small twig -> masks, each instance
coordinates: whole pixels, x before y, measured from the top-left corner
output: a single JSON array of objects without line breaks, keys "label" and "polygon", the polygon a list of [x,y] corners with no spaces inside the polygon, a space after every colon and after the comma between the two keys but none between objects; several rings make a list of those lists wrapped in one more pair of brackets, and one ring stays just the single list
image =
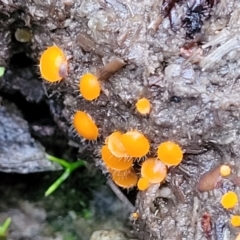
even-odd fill
[{"label": "small twig", "polygon": [[117,57],[113,59],[110,62],[100,69],[98,70],[97,74],[98,78],[103,80],[107,80],[115,73],[119,70],[126,65],[126,61],[125,63],[121,58],[117,58]]},{"label": "small twig", "polygon": [[132,204],[127,198],[114,183],[109,179],[107,182],[108,185],[119,199],[120,200],[128,207],[131,212],[133,212],[135,208]]}]

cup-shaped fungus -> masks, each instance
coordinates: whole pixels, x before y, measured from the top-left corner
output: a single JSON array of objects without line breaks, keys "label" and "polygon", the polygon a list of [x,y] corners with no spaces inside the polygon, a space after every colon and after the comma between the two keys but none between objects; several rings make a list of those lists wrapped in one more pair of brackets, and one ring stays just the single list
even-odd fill
[{"label": "cup-shaped fungus", "polygon": [[97,77],[90,73],[86,73],[85,76],[84,74],[80,80],[79,86],[80,92],[82,95],[84,99],[91,101],[99,97],[101,89],[100,83],[99,82],[97,78]]},{"label": "cup-shaped fungus", "polygon": [[136,108],[139,113],[143,115],[149,114],[151,108],[151,104],[149,100],[146,98],[142,98],[138,100],[136,104]]},{"label": "cup-shaped fungus", "polygon": [[50,82],[54,82],[58,81],[67,76],[68,72],[68,65],[66,57],[63,51],[58,46],[54,45],[55,46],[48,47],[42,54],[40,58],[40,66],[39,64],[40,69],[41,77]]},{"label": "cup-shaped fungus", "polygon": [[118,131],[116,131],[111,134],[111,135],[107,137],[106,142],[107,145],[109,150],[111,151],[111,153],[117,157],[121,158],[122,157],[126,157],[128,156],[125,148],[123,145],[122,140],[121,142],[122,133]]},{"label": "cup-shaped fungus", "polygon": [[240,240],[240,232],[235,239],[236,240]]},{"label": "cup-shaped fungus", "polygon": [[231,168],[227,165],[221,165],[220,168],[220,172],[221,176],[226,177],[230,175],[231,173]]},{"label": "cup-shaped fungus", "polygon": [[134,131],[129,131],[126,133],[122,135],[121,140],[125,148],[128,155],[132,157],[139,157],[139,158],[144,156],[149,152],[150,146],[148,139],[141,133],[136,130],[132,130]]},{"label": "cup-shaped fungus", "polygon": [[128,169],[132,166],[133,160],[134,159],[128,158],[119,158],[113,155],[106,145],[104,145],[101,150],[101,153],[102,159],[106,165],[108,167],[114,170],[118,170],[119,171]]},{"label": "cup-shaped fungus", "polygon": [[183,158],[183,152],[179,145],[175,143],[170,141],[167,141],[160,144],[157,151],[158,157],[158,159],[162,161],[164,163],[169,166],[175,166],[181,163],[181,162]]},{"label": "cup-shaped fungus", "polygon": [[88,140],[96,140],[99,134],[99,132],[98,128],[93,120],[90,115],[82,111],[78,111],[74,114],[73,121],[73,125],[79,135]]},{"label": "cup-shaped fungus", "polygon": [[114,174],[112,175],[112,179],[115,183],[116,184],[121,187],[124,188],[128,189],[133,187],[136,186],[138,179],[137,175],[136,174],[132,169],[131,171],[130,171],[126,174],[125,174],[122,176],[118,174]]},{"label": "cup-shaped fungus", "polygon": [[141,168],[141,176],[146,179],[147,179],[149,183],[159,183],[163,181],[166,178],[167,174],[167,169],[166,165],[155,158],[150,158],[146,160],[145,160],[142,165]]},{"label": "cup-shaped fungus", "polygon": [[221,201],[222,206],[226,209],[230,209],[235,207],[237,205],[238,201],[238,197],[236,193],[232,191],[230,191],[226,193],[222,196]]},{"label": "cup-shaped fungus", "polygon": [[237,227],[239,227],[240,225],[240,216],[238,215],[234,215],[232,216],[230,221],[232,226]]},{"label": "cup-shaped fungus", "polygon": [[149,182],[148,179],[142,177],[142,178],[139,179],[137,185],[138,189],[142,191],[146,190],[149,186]]}]

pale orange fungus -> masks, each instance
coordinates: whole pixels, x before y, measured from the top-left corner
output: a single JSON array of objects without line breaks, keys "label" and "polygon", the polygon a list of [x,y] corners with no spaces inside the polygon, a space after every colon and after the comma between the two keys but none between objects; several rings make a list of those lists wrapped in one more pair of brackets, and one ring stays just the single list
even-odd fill
[{"label": "pale orange fungus", "polygon": [[238,198],[236,193],[231,191],[230,191],[226,193],[222,196],[221,201],[222,206],[226,209],[230,209],[235,207],[236,206],[238,202]]},{"label": "pale orange fungus", "polygon": [[40,69],[41,77],[50,82],[54,82],[58,81],[67,76],[68,72],[68,65],[66,57],[63,51],[58,46],[54,45],[55,46],[48,47],[42,54],[40,58],[40,66],[39,64]]},{"label": "pale orange fungus", "polygon": [[107,167],[111,168],[111,169],[119,171],[124,170],[125,170],[131,167],[133,162],[133,159],[127,158],[118,158],[111,153],[111,152],[106,145],[104,145],[101,150],[101,155],[103,160]]},{"label": "pale orange fungus", "polygon": [[183,158],[183,152],[179,145],[175,143],[170,141],[166,141],[166,142],[161,143],[158,148],[157,152],[159,160],[160,160],[164,163],[169,166],[174,166],[180,164]]},{"label": "pale orange fungus", "polygon": [[82,111],[77,111],[74,115],[73,121],[73,125],[79,135],[86,139],[91,140],[96,140],[99,134],[99,132],[98,128],[93,120],[90,115]]},{"label": "pale orange fungus", "polygon": [[136,130],[132,130],[134,131],[130,131],[122,135],[121,142],[122,140],[123,145],[125,148],[128,155],[132,157],[142,157],[146,155],[149,152],[150,146],[148,139],[141,133]]},{"label": "pale orange fungus", "polygon": [[134,171],[130,171],[127,175],[123,176],[115,175],[117,174],[113,175],[112,174],[112,179],[115,183],[116,184],[121,187],[124,188],[128,189],[133,187],[136,186],[138,179],[138,178],[135,172]]},{"label": "pale orange fungus", "polygon": [[118,131],[116,131],[111,134],[111,135],[107,137],[106,142],[107,145],[109,150],[111,151],[111,153],[117,157],[121,158],[122,157],[126,157],[128,156],[125,148],[123,145],[122,140],[121,142],[122,133]]},{"label": "pale orange fungus", "polygon": [[146,98],[142,98],[138,100],[136,104],[136,107],[137,111],[143,115],[149,114],[151,108],[151,104],[149,100]]},{"label": "pale orange fungus", "polygon": [[79,86],[80,92],[85,99],[91,101],[99,97],[101,89],[100,83],[99,82],[97,78],[97,77],[90,73],[86,73],[85,76],[84,74],[80,80]]},{"label": "pale orange fungus", "polygon": [[220,174],[224,177],[225,177],[231,174],[231,168],[227,165],[222,165],[220,168]]},{"label": "pale orange fungus", "polygon": [[159,183],[163,181],[166,178],[167,174],[167,169],[166,165],[155,158],[149,158],[143,162],[141,169],[141,173],[142,177],[148,180],[150,184],[151,183]]},{"label": "pale orange fungus", "polygon": [[240,233],[239,233],[236,238],[235,240],[240,240]]},{"label": "pale orange fungus", "polygon": [[146,190],[149,186],[149,181],[145,178],[140,178],[138,181],[137,185],[138,189],[142,191]]},{"label": "pale orange fungus", "polygon": [[232,226],[237,227],[239,227],[240,225],[240,216],[239,215],[235,215],[233,216],[232,216],[230,221]]}]

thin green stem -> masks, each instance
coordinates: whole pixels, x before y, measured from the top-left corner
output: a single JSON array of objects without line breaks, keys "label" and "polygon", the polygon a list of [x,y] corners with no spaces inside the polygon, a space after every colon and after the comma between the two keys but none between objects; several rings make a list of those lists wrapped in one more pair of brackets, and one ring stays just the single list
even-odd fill
[{"label": "thin green stem", "polygon": [[57,158],[53,156],[46,154],[47,159],[51,161],[56,162],[64,167],[65,169],[64,173],[49,187],[45,193],[45,197],[49,196],[51,194],[67,179],[73,171],[82,166],[85,166],[85,162],[83,160],[79,160],[76,162],[70,163],[62,159]]},{"label": "thin green stem", "polygon": [[0,226],[0,236],[3,237],[5,236],[8,229],[11,223],[11,218],[7,218],[4,223]]}]

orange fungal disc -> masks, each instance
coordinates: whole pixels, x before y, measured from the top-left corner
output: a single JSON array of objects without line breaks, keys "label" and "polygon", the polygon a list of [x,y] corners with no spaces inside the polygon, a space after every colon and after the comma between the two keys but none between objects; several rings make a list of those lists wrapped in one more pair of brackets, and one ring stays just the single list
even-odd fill
[{"label": "orange fungal disc", "polygon": [[101,87],[97,77],[90,73],[85,73],[80,80],[79,86],[80,92],[85,99],[91,101],[99,97],[101,89]]},{"label": "orange fungal disc", "polygon": [[132,171],[132,168],[131,167],[125,170],[115,170],[108,167],[108,170],[111,175],[125,176],[129,174],[130,171]]},{"label": "orange fungal disc", "polygon": [[160,160],[164,163],[169,166],[174,166],[180,164],[183,158],[183,152],[179,145],[175,143],[170,141],[166,141],[166,142],[161,143],[158,148],[157,152],[159,160]]},{"label": "orange fungal disc", "polygon": [[166,178],[167,174],[167,169],[166,165],[155,158],[149,158],[143,162],[141,169],[141,173],[142,177],[148,180],[150,184],[151,183],[159,183],[163,181]]},{"label": "orange fungal disc", "polygon": [[111,152],[106,145],[104,145],[101,150],[101,155],[103,160],[107,167],[112,169],[115,170],[119,171],[128,169],[132,166],[133,160],[134,159],[124,158],[118,158],[111,153]]},{"label": "orange fungal disc", "polygon": [[225,177],[230,175],[231,173],[231,168],[227,165],[221,165],[220,168],[220,172],[221,176]]},{"label": "orange fungal disc", "polygon": [[149,100],[146,98],[142,98],[138,100],[136,104],[136,107],[137,111],[143,115],[149,114],[151,108],[151,104]]},{"label": "orange fungal disc", "polygon": [[63,51],[58,46],[54,45],[55,46],[48,47],[42,54],[40,58],[40,65],[39,65],[42,78],[50,82],[54,82],[59,81],[63,78],[67,76],[68,72],[68,65],[66,57]]},{"label": "orange fungal disc", "polygon": [[145,178],[140,178],[138,181],[137,185],[138,189],[142,191],[146,190],[149,186],[149,181]]},{"label": "orange fungal disc", "polygon": [[126,157],[129,155],[127,155],[125,147],[123,145],[122,140],[121,142],[122,133],[118,131],[116,131],[111,134],[111,135],[107,137],[106,143],[108,147],[108,148],[111,152],[111,153],[117,157]]},{"label": "orange fungal disc", "polygon": [[236,206],[238,202],[238,198],[236,193],[232,191],[230,191],[226,193],[222,196],[221,201],[222,206],[226,209],[230,209],[235,207]]},{"label": "orange fungal disc", "polygon": [[90,115],[82,111],[78,111],[74,114],[73,121],[73,125],[79,135],[88,140],[96,140],[99,134],[99,132],[98,128],[93,120]]},{"label": "orange fungal disc", "polygon": [[232,216],[230,221],[232,226],[237,227],[239,227],[240,225],[240,216],[239,215],[235,215],[233,216]]},{"label": "orange fungal disc", "polygon": [[134,171],[130,171],[127,175],[123,176],[115,175],[117,174],[113,175],[112,174],[112,179],[115,183],[117,185],[123,188],[124,188],[128,189],[133,187],[136,186],[138,179],[138,178],[135,172]]},{"label": "orange fungal disc", "polygon": [[149,152],[150,146],[148,139],[141,133],[135,130],[131,131],[130,131],[122,135],[121,142],[122,140],[123,145],[125,148],[128,155],[132,157],[142,157],[146,155]]},{"label": "orange fungal disc", "polygon": [[240,240],[240,232],[235,239],[236,240]]}]

